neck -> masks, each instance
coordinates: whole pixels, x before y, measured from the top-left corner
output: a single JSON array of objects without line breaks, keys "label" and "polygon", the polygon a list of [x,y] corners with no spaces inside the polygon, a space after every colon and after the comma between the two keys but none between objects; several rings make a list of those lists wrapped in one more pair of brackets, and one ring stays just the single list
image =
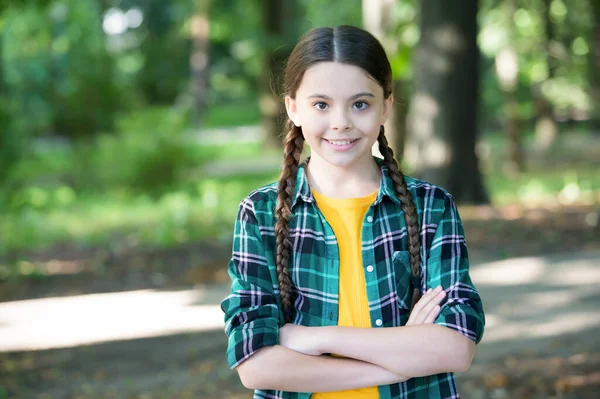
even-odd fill
[{"label": "neck", "polygon": [[363,197],[368,195],[379,189],[381,177],[381,171],[379,166],[370,153],[362,159],[350,165],[344,167],[333,165],[318,156],[311,156],[310,160],[306,168],[307,177],[309,185],[319,193],[332,198],[354,198]]}]

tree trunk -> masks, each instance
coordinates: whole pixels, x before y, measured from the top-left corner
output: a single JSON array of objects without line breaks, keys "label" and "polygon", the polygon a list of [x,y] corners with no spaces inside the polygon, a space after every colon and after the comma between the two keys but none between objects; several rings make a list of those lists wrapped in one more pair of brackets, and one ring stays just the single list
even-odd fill
[{"label": "tree trunk", "polygon": [[508,138],[509,147],[508,150],[508,156],[504,165],[504,172],[509,176],[515,177],[525,170],[523,148],[521,134],[521,129],[518,117],[518,103],[514,89],[506,90],[505,97],[505,110],[504,114],[505,120],[505,128]]},{"label": "tree trunk", "polygon": [[504,172],[510,176],[515,176],[524,171],[525,167],[524,152],[523,154],[521,128],[518,116],[518,102],[516,96],[516,91],[518,87],[518,56],[516,51],[511,44],[514,40],[513,17],[516,10],[515,0],[505,0],[502,6],[504,11],[504,18],[508,32],[509,42],[508,46],[498,53],[495,60],[497,73],[501,87],[504,92],[505,100],[503,105],[504,127],[508,140],[508,152],[507,157],[504,163]]},{"label": "tree trunk", "polygon": [[280,148],[286,132],[283,132],[285,115],[285,108],[282,96],[282,84],[285,62],[293,47],[292,39],[296,37],[294,29],[296,25],[292,22],[292,18],[298,18],[294,5],[294,0],[264,0],[263,5],[263,20],[265,40],[265,54],[263,62],[263,69],[261,80],[259,98],[259,104],[262,116],[262,123],[265,145],[269,148]]},{"label": "tree trunk", "polygon": [[410,143],[406,143],[409,151],[415,158],[415,176],[446,188],[460,203],[484,204],[490,202],[484,187],[475,150],[477,138],[478,93],[479,77],[479,51],[477,43],[477,20],[478,0],[421,0],[421,37],[417,46],[415,75],[416,79],[416,92],[409,111]]},{"label": "tree trunk", "polygon": [[[544,149],[548,149],[555,141],[558,135],[558,128],[555,119],[552,104],[539,89],[537,94],[538,98],[538,114],[535,126],[535,140],[538,147]],[[552,54],[551,50],[552,44],[555,38],[554,28],[550,16],[550,10],[551,0],[544,0],[545,9],[544,14],[545,25],[546,55],[548,74],[548,79],[552,79],[555,75],[556,65],[556,60]]]},{"label": "tree trunk", "polygon": [[210,0],[196,0],[196,13],[192,18],[191,24],[192,42],[192,50],[190,59],[191,81],[191,91],[194,99],[193,124],[197,127],[201,125],[202,117],[207,104],[206,91],[207,91],[208,65],[209,31],[209,19],[208,15]]},{"label": "tree trunk", "polygon": [[[396,41],[390,33],[394,27],[392,17],[395,0],[363,0],[362,4],[363,16],[363,27],[380,40],[387,52],[390,57],[397,47]],[[405,98],[404,85],[401,79],[395,79],[393,83],[393,95],[395,99],[394,107],[391,112],[388,120],[385,125],[386,136],[390,147],[391,147],[398,162],[402,161],[406,134],[406,112],[405,103],[401,101]],[[376,143],[374,149],[377,154],[378,151]]]},{"label": "tree trunk", "polygon": [[593,16],[593,23],[590,42],[591,46],[591,50],[589,54],[590,70],[590,81],[592,101],[592,114],[593,126],[596,134],[600,134],[600,3],[597,1],[591,1],[591,5]]}]

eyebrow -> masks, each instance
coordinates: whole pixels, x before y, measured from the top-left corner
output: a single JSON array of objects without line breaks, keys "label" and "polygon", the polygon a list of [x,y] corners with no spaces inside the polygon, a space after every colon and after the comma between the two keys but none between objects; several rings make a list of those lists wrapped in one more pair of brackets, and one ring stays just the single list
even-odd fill
[{"label": "eyebrow", "polygon": [[[361,97],[374,97],[376,96],[369,92],[362,92],[354,95],[350,97],[350,101]],[[323,94],[314,94],[307,97],[310,98],[320,98],[324,99],[331,100],[331,97],[328,96]]]}]

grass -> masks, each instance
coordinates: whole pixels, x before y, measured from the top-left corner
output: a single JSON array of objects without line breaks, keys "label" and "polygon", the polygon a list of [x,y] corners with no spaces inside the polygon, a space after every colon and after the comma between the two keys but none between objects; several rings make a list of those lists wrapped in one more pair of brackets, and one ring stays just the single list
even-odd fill
[{"label": "grass", "polygon": [[[160,247],[167,247],[190,241],[214,236],[218,238],[229,237],[229,229],[232,225],[239,203],[252,189],[271,181],[276,177],[268,176],[244,176],[228,179],[206,179],[194,184],[189,184],[158,198],[153,198],[146,196],[128,196],[115,193],[100,194],[77,197],[62,205],[52,205],[38,209],[33,206],[0,217],[0,234],[3,238],[3,244],[0,255],[5,255],[10,252],[34,249],[42,249],[59,242],[73,242],[80,246],[106,245],[113,241],[120,241],[127,245],[136,245],[141,244]],[[115,235],[126,239],[115,240]],[[227,231],[219,230],[226,225]]]},{"label": "grass", "polygon": [[600,154],[599,139],[592,136],[588,132],[582,133],[577,132],[565,135],[557,142],[555,146],[545,151],[536,150],[531,134],[524,142],[525,171],[519,175],[511,176],[503,172],[508,150],[506,140],[501,133],[487,135],[485,142],[488,147],[489,157],[482,162],[486,183],[493,204],[500,205],[519,203],[538,205],[544,202],[559,202],[565,204],[572,202],[583,202],[587,203],[600,201],[598,197],[600,193],[600,174],[598,174],[598,161]]},{"label": "grass", "polygon": [[534,205],[539,205],[550,202],[556,202],[566,204],[579,202],[594,203],[600,200],[600,176],[595,168],[591,166],[584,168],[560,170],[532,171],[513,178],[509,178],[501,174],[496,173],[488,174],[486,178],[488,189],[491,194],[492,203],[496,205],[505,205],[519,203]]},{"label": "grass", "polygon": [[253,101],[240,104],[224,104],[217,107],[209,107],[206,112],[203,118],[203,126],[207,128],[211,128],[237,126],[254,125],[258,124],[261,118],[260,110],[258,106],[258,101]]},{"label": "grass", "polygon": [[[252,190],[275,180],[278,174],[260,172],[246,173],[223,178],[198,178],[193,173],[172,190],[157,197],[135,195],[122,190],[80,194],[61,183],[48,184],[44,187],[33,187],[28,192],[30,196],[21,210],[0,214],[0,235],[2,239],[0,250],[0,279],[14,276],[15,264],[26,258],[28,253],[45,249],[61,243],[76,247],[136,246],[153,247],[171,247],[208,238],[229,241],[236,212],[240,201]],[[486,184],[494,204],[499,205],[518,203],[542,204],[549,201],[599,203],[600,199],[600,176],[593,158],[585,159],[580,152],[570,153],[564,150],[559,161],[550,162],[542,158],[531,162],[529,171],[513,179],[503,175],[501,165],[504,149],[500,140],[494,136],[490,141],[493,148],[491,157],[485,162]],[[28,160],[21,176],[30,181],[54,181],[49,177],[69,170],[67,154],[53,153]],[[260,159],[265,156],[259,144],[234,144],[224,145],[198,146],[198,151],[210,155],[212,160],[237,160]]]}]

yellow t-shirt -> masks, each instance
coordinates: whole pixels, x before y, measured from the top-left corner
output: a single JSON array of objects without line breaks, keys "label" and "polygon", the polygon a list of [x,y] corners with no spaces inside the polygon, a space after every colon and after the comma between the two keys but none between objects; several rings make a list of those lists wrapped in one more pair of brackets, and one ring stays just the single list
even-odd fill
[{"label": "yellow t-shirt", "polygon": [[[368,209],[376,199],[377,191],[365,197],[342,199],[328,198],[313,190],[313,194],[320,210],[334,231],[338,244],[340,260],[339,299],[339,314],[338,325],[350,327],[370,328],[371,324],[364,272],[362,261],[362,247],[361,249],[363,219]],[[314,393],[310,399],[379,399],[378,387],[370,387],[361,389],[336,392]]]}]

